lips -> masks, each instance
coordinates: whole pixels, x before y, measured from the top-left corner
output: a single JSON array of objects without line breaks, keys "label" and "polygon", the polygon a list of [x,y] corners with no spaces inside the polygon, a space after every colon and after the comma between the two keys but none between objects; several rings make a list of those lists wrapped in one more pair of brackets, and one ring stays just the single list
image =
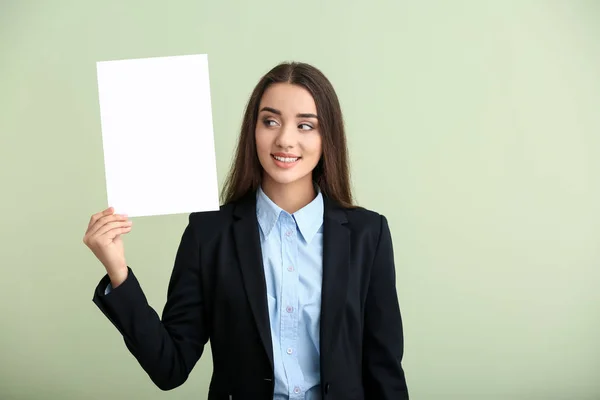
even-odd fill
[{"label": "lips", "polygon": [[292,167],[298,163],[301,158],[301,157],[292,154],[286,153],[276,153],[271,155],[276,165],[281,168],[288,168]]},{"label": "lips", "polygon": [[280,158],[289,158],[296,159],[301,157],[297,155],[292,153],[278,152],[277,153],[273,153],[272,156]]}]

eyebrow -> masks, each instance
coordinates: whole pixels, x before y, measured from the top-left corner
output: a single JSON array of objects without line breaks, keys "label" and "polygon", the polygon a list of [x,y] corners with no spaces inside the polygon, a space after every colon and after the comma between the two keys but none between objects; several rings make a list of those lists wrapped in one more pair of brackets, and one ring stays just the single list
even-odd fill
[{"label": "eyebrow", "polygon": [[[318,119],[318,117],[316,114],[308,113],[300,113],[296,115],[296,117],[301,118],[313,118]],[[264,107],[259,111],[261,112],[266,111],[279,115],[283,114],[279,110],[269,107]]]}]

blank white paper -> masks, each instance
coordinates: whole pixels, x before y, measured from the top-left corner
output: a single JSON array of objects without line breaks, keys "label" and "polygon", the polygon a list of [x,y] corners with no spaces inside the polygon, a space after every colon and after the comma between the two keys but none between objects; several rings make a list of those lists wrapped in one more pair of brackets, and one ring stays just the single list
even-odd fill
[{"label": "blank white paper", "polygon": [[180,56],[148,58],[97,62],[97,73],[101,124],[108,206],[115,207],[115,212],[133,217],[186,213],[219,209],[218,189],[207,55],[186,55]]}]

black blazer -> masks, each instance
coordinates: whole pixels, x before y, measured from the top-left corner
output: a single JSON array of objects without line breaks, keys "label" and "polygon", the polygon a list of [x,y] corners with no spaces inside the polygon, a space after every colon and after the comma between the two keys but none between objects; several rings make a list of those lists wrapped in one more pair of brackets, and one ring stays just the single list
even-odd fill
[{"label": "black blazer", "polygon": [[[161,319],[149,304],[131,268],[125,281],[106,296],[104,290],[109,281],[108,275],[102,278],[94,292],[93,301],[120,332],[128,349],[156,385],[163,390],[170,390],[185,382],[209,339],[213,358],[213,370],[208,399],[234,399],[264,400],[273,398],[274,384],[274,371],[267,298],[256,213],[255,192],[238,202],[222,206],[219,211],[191,213],[177,252]],[[395,284],[396,280],[391,237],[386,218],[365,208],[343,209],[325,196],[323,236],[323,275],[320,332],[321,387],[323,399],[332,400],[370,399],[381,400],[400,400],[409,398],[401,361],[403,356],[403,329]]]}]

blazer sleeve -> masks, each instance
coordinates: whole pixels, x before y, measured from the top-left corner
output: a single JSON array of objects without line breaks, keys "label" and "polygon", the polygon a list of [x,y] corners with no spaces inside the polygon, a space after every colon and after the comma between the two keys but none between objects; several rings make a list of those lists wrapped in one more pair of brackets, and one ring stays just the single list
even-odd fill
[{"label": "blazer sleeve", "polygon": [[365,307],[365,315],[363,345],[363,380],[366,398],[382,400],[403,400],[409,398],[402,362],[404,347],[403,328],[396,288],[396,278],[392,240],[387,220],[384,216],[380,216],[380,233],[371,273]]},{"label": "blazer sleeve", "polygon": [[126,281],[105,295],[104,291],[110,281],[108,276],[104,276],[94,291],[93,301],[122,335],[127,348],[147,373],[152,381],[162,390],[169,390],[179,386],[186,381],[192,369],[202,354],[208,338],[201,287],[201,277],[199,265],[199,246],[190,218],[190,222],[185,229],[176,256],[168,288],[167,298],[161,319],[155,311],[148,303],[140,284],[129,266]]}]

